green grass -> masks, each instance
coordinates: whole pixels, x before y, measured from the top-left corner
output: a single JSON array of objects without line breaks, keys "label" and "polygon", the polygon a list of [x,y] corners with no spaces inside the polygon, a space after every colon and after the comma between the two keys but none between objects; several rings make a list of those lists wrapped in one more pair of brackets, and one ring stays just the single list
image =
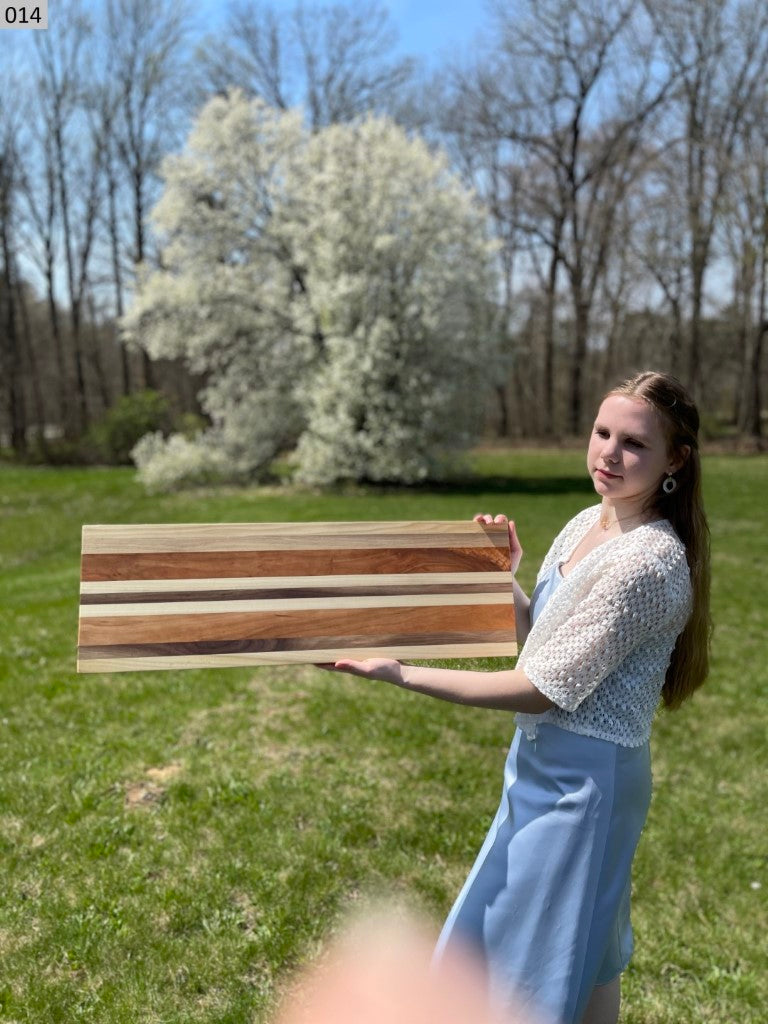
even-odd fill
[{"label": "green grass", "polygon": [[[593,500],[578,452],[496,452],[476,455],[474,480],[449,488],[313,493],[286,489],[206,491],[150,499],[133,484],[131,471],[0,468],[0,587],[2,614],[0,680],[0,1022],[190,1022],[265,1022],[291,970],[314,955],[349,909],[382,892],[440,920],[452,901],[495,809],[512,722],[506,714],[461,708],[309,667],[85,676],[74,674],[80,524],[87,522],[205,521],[466,518],[480,510],[507,511],[517,519],[526,553],[520,577],[528,589],[551,537],[570,515]],[[708,457],[706,487],[713,537],[715,643],[712,679],[689,706],[657,721],[654,739],[655,800],[636,862],[634,908],[637,953],[625,978],[623,1024],[759,1024],[768,1001],[763,937],[768,933],[765,783],[768,755],[766,689],[768,459]]]}]

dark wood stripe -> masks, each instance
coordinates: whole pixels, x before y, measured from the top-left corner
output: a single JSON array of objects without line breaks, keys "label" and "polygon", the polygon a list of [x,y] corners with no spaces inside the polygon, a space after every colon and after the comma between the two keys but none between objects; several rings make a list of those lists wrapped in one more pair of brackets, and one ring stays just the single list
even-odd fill
[{"label": "dark wood stripe", "polygon": [[80,646],[78,654],[81,661],[95,660],[104,658],[141,657],[165,657],[185,655],[242,654],[287,651],[305,651],[334,649],[351,651],[371,646],[384,647],[475,644],[479,642],[510,642],[514,651],[515,636],[514,630],[502,629],[481,633],[438,632],[427,634],[380,634],[375,639],[375,644],[368,638],[359,636],[309,637],[281,637],[257,640],[249,639],[222,641],[205,641],[178,643],[166,643]]},{"label": "dark wood stripe", "polygon": [[509,549],[496,547],[470,548],[387,548],[365,549],[278,551],[140,553],[130,554],[82,554],[81,579],[85,582],[128,580],[297,576],[448,572],[469,572],[505,571],[509,569]]},{"label": "dark wood stripe", "polygon": [[485,584],[406,584],[398,585],[289,588],[242,590],[205,590],[103,594],[99,593],[83,594],[80,599],[81,605],[122,604],[138,604],[164,602],[193,602],[225,600],[256,600],[351,597],[362,596],[390,596],[424,594],[511,594],[512,587],[511,583]]},{"label": "dark wood stripe", "polygon": [[220,640],[266,639],[276,636],[358,636],[369,643],[383,634],[396,634],[446,632],[467,632],[469,626],[474,634],[488,630],[510,628],[514,620],[513,606],[508,603],[496,605],[463,605],[288,611],[132,616],[113,616],[80,618],[79,643],[85,647],[109,644],[175,643]]}]

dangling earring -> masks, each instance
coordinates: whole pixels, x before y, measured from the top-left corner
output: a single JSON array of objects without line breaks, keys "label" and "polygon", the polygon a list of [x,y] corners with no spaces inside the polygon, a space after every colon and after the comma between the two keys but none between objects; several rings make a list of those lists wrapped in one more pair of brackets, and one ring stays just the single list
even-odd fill
[{"label": "dangling earring", "polygon": [[668,474],[662,485],[662,489],[667,495],[671,495],[676,489],[678,485],[676,479],[670,474]]}]

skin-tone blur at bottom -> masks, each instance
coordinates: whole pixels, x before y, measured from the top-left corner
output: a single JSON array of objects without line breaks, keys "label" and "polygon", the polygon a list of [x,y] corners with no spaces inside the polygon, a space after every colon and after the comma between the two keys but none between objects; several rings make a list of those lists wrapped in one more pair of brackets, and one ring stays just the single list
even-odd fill
[{"label": "skin-tone blur at bottom", "polygon": [[422,922],[381,910],[349,925],[325,955],[298,978],[280,1009],[275,1024],[540,1024],[529,1015],[507,1010],[503,1015],[493,1010],[489,1003],[483,969],[469,954],[452,948],[437,965],[432,963],[436,935]]}]

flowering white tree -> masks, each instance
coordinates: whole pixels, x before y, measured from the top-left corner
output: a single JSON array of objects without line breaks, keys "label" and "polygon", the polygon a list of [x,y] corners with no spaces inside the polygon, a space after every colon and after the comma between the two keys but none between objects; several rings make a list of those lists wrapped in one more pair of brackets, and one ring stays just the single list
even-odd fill
[{"label": "flowering white tree", "polygon": [[472,395],[491,354],[484,326],[493,295],[493,248],[487,238],[484,212],[448,169],[445,160],[387,120],[375,118],[307,133],[297,112],[282,113],[235,93],[212,100],[202,111],[184,152],[165,163],[165,192],[155,212],[155,223],[166,240],[164,267],[145,276],[125,326],[155,357],[183,355],[208,382],[200,398],[214,425],[197,442],[206,453],[195,470],[193,445],[153,438],[139,444],[135,456],[141,472],[158,486],[158,459],[169,481],[174,478],[172,451],[184,452],[176,475],[193,477],[214,464],[228,466],[230,475],[255,475],[281,450],[296,447],[300,479],[317,484],[343,479],[414,482],[436,471],[442,455],[469,440],[479,419]]}]

